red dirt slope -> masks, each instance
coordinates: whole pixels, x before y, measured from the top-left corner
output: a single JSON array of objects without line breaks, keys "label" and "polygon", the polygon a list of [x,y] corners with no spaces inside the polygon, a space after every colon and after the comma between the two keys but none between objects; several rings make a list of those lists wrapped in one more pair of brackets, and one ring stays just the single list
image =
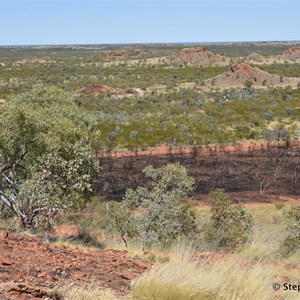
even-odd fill
[{"label": "red dirt slope", "polygon": [[197,63],[203,66],[222,65],[224,65],[229,64],[230,60],[228,57],[225,57],[218,54],[215,54],[209,51],[204,47],[193,47],[191,48],[185,48],[180,51],[174,58],[173,60],[176,62],[182,62]]},{"label": "red dirt slope", "polygon": [[0,231],[0,299],[40,299],[47,296],[48,290],[59,284],[66,284],[72,282],[83,287],[94,282],[111,289],[117,294],[124,295],[129,291],[130,286],[130,282],[133,278],[138,276],[150,267],[150,263],[140,260],[128,259],[125,251],[108,250],[110,249],[87,251],[72,249],[66,246],[49,245],[33,237],[30,237],[24,234],[16,234]]},{"label": "red dirt slope", "polygon": [[228,88],[232,87],[235,88],[244,86],[246,81],[251,81],[254,87],[259,87],[276,86],[280,86],[282,87],[290,85],[295,88],[298,80],[299,79],[290,77],[282,77],[278,75],[272,74],[253,67],[247,62],[243,62],[233,66],[226,72],[213,78],[206,81],[206,85],[222,88]]},{"label": "red dirt slope", "polygon": [[142,90],[137,88],[116,89],[103,85],[95,85],[93,86],[87,86],[82,88],[76,92],[76,95],[81,96],[85,95],[86,94],[92,94],[96,96],[100,95],[101,94],[106,94],[113,97],[124,96],[130,96],[142,93]]},{"label": "red dirt slope", "polygon": [[300,59],[300,46],[295,46],[297,47],[293,47],[289,48],[282,53],[281,58],[284,59]]}]

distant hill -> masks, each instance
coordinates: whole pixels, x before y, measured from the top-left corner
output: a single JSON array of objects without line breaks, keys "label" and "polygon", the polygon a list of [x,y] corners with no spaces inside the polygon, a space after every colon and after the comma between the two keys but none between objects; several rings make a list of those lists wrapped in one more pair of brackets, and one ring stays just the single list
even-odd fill
[{"label": "distant hill", "polygon": [[291,47],[286,50],[282,53],[280,57],[283,59],[300,59],[300,46],[294,46],[296,47]]},{"label": "distant hill", "polygon": [[294,88],[296,88],[297,83],[299,80],[299,78],[282,77],[278,75],[272,74],[253,67],[247,62],[242,62],[231,67],[228,71],[221,74],[211,79],[204,81],[207,86],[223,88],[233,87],[243,87],[247,81],[252,82],[253,86],[260,87],[275,86],[279,86],[284,87],[290,85]]},{"label": "distant hill", "polygon": [[185,48],[178,52],[178,53],[172,60],[173,62],[182,63],[196,63],[202,66],[207,66],[226,65],[230,63],[230,58],[208,51],[207,48],[203,47],[194,47],[190,48]]}]

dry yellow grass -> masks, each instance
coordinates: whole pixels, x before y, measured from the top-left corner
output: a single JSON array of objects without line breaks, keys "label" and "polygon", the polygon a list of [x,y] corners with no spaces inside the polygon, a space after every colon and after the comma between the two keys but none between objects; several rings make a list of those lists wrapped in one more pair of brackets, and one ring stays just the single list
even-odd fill
[{"label": "dry yellow grass", "polygon": [[67,300],[119,300],[116,297],[110,290],[101,288],[95,284],[88,287],[82,288],[84,287],[79,287],[74,285],[70,285],[66,286],[58,287],[52,291],[54,297],[58,299]]},{"label": "dry yellow grass", "polygon": [[[211,261],[200,260],[196,261],[192,258],[193,248],[188,251],[182,247],[170,253],[170,262],[155,267],[135,282],[130,299],[135,300],[201,300],[206,299],[229,300],[267,300],[278,299],[293,300],[300,299],[300,295],[297,291],[283,290],[283,283],[299,284],[300,273],[298,268],[292,268],[299,266],[300,257],[298,252],[287,258],[280,257],[279,247],[286,235],[281,211],[287,207],[280,210],[275,207],[268,207],[252,207],[248,210],[253,216],[256,224],[250,240],[233,254],[223,256],[213,255]],[[272,283],[279,283],[281,287],[280,291],[273,291]]]},{"label": "dry yellow grass", "polygon": [[164,265],[155,267],[149,272],[140,278],[135,284],[130,299],[135,300],[205,300],[213,299],[216,300],[236,300],[241,299],[246,300],[299,299],[299,293],[295,291],[274,291],[272,287],[273,283],[277,282],[282,285],[287,277],[289,282],[297,284],[297,271],[288,271],[276,266],[271,263],[267,265],[261,262],[247,264],[239,259],[232,258],[222,261],[212,262],[208,264],[183,261],[172,261]]}]

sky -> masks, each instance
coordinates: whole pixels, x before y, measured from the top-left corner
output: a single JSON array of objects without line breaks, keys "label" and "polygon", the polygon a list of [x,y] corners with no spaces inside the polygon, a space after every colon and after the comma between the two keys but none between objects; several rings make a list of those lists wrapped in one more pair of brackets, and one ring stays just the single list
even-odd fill
[{"label": "sky", "polygon": [[300,1],[281,0],[263,0],[259,1],[251,0],[230,1],[226,0],[212,1],[159,0],[147,1],[141,0],[137,1],[117,0],[104,1],[98,0],[90,1],[58,0],[54,1],[38,0],[32,1],[22,0],[16,1],[12,0],[6,1],[0,0],[0,45],[36,45],[132,43],[215,42],[242,41],[291,41],[300,40]]}]

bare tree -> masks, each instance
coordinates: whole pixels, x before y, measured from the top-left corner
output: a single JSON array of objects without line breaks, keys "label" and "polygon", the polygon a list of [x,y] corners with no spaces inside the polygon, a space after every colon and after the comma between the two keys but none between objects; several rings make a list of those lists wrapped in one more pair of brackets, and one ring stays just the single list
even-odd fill
[{"label": "bare tree", "polygon": [[292,187],[292,191],[295,192],[296,192],[297,183],[300,182],[300,152],[298,152],[296,157],[295,161],[291,162],[293,163],[293,168],[291,173]]},{"label": "bare tree", "polygon": [[252,175],[259,183],[259,193],[262,197],[263,196],[266,190],[278,180],[282,172],[283,167],[284,167],[286,155],[286,151],[282,154],[283,153],[278,153],[273,161],[271,162],[272,166],[272,171],[268,174],[256,166],[254,170],[251,171]]}]

